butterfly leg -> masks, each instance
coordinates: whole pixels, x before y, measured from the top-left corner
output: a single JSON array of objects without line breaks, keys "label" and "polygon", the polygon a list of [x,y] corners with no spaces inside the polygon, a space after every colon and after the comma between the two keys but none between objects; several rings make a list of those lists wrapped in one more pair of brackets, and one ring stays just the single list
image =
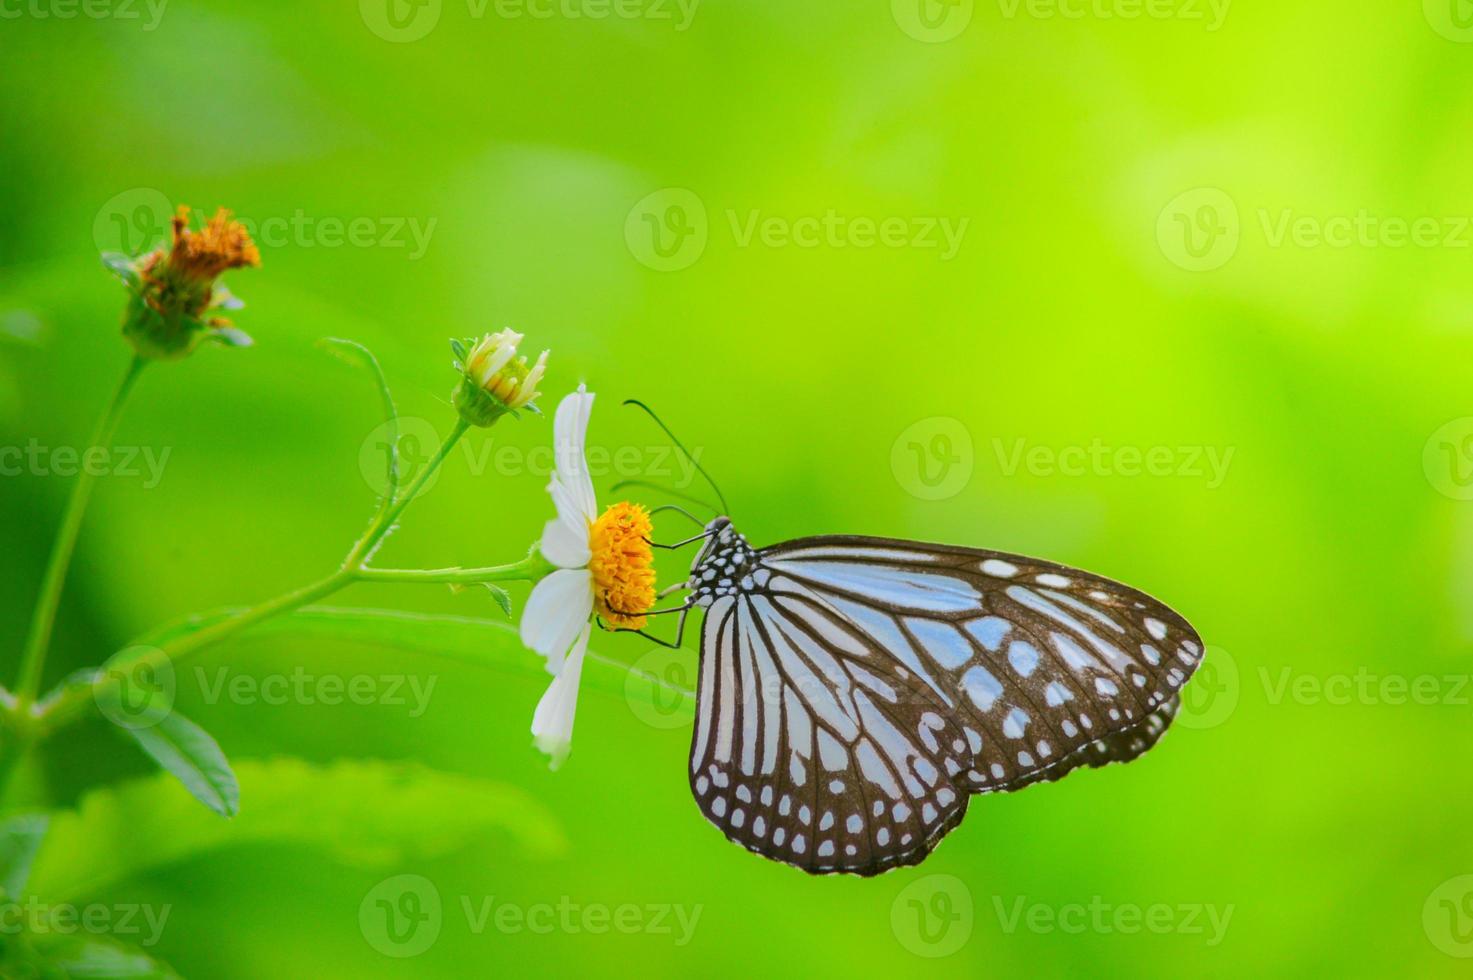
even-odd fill
[{"label": "butterfly leg", "polygon": [[661,544],[648,539],[644,540],[652,547],[664,550],[678,550],[696,542],[704,540],[710,536],[711,532],[707,531],[700,534],[673,544]]}]

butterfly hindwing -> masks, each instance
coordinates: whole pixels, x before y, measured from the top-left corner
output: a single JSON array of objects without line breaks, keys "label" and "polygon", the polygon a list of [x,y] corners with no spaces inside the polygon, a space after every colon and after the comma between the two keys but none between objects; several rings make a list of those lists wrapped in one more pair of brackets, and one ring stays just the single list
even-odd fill
[{"label": "butterfly hindwing", "polygon": [[1003,791],[1058,778],[1073,769],[1132,759],[1153,746],[1173,718],[1180,690],[1201,660],[1201,640],[1182,617],[1138,590],[1064,566],[995,552],[859,537],[807,538],[754,552],[729,528],[692,571],[697,601],[705,606],[699,703],[691,759],[691,785],[703,813],[733,840],[758,853],[814,871],[871,874],[920,861],[961,818],[971,793]]}]

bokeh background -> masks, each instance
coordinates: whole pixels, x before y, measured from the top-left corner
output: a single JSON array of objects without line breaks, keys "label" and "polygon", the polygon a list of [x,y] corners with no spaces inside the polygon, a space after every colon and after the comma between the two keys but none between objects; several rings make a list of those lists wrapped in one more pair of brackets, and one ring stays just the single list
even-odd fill
[{"label": "bokeh background", "polygon": [[[28,789],[63,812],[43,858],[52,901],[171,910],[152,953],[188,977],[453,976],[526,970],[593,975],[1302,975],[1464,975],[1473,952],[1472,709],[1473,399],[1467,381],[1473,347],[1473,19],[1462,0],[1345,6],[1321,0],[809,3],[406,0],[5,4],[0,48],[0,445],[81,446],[128,356],[116,330],[123,292],[96,262],[99,249],[142,250],[162,235],[170,202],[232,207],[259,232],[265,267],[231,276],[255,350],[211,350],[147,373],[114,443],[168,456],[161,475],[117,473],[100,484],[65,597],[48,684],[180,614],[259,600],[327,573],[369,517],[383,433],[369,383],[314,345],[323,335],[353,337],[379,354],[421,454],[451,423],[448,338],[511,325],[553,352],[549,396],[586,382],[599,396],[590,441],[625,457],[599,474],[601,499],[623,474],[710,496],[672,463],[660,432],[619,400],[645,399],[700,453],[754,544],[821,532],[863,532],[1041,555],[1113,576],[1167,599],[1212,645],[1181,722],[1145,759],[1006,797],[983,797],[925,865],[870,880],[812,878],[737,850],[700,818],[685,782],[689,720],[671,705],[626,697],[617,666],[590,668],[570,760],[550,773],[526,732],[546,677],[465,651],[450,659],[375,638],[287,632],[238,639],[199,660],[207,678],[392,677],[436,685],[426,704],[264,703],[218,695],[181,670],[178,708],[213,733],[242,774],[242,815],[227,825],[159,779],[134,745],[94,720],[51,743]],[[546,520],[546,417],[472,435],[379,555],[397,567],[490,564],[519,558]],[[0,649],[10,677],[68,479],[45,468],[0,478]],[[435,587],[357,586],[333,603],[498,620],[488,594]],[[403,882],[442,901],[434,937],[407,945],[372,922],[379,898],[405,913]],[[690,685],[693,661],[626,636],[596,638],[600,655]],[[539,907],[566,908],[547,932],[513,927]],[[673,514],[658,526],[667,541],[687,532]]]}]

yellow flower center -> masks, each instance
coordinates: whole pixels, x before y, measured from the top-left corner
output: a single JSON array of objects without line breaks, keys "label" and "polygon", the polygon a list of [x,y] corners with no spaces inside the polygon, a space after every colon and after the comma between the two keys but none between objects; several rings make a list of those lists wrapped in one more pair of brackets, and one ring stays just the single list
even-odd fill
[{"label": "yellow flower center", "polygon": [[655,578],[651,545],[652,523],[644,507],[626,502],[612,505],[595,521],[590,530],[589,544],[592,555],[589,566],[594,582],[595,611],[610,625],[622,629],[641,629],[648,620],[643,614],[653,606],[655,598]]}]

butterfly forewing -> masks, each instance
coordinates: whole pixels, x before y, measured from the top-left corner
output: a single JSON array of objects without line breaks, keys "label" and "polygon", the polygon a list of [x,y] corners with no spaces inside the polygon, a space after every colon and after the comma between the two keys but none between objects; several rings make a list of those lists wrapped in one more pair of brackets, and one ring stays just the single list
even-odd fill
[{"label": "butterfly forewing", "polygon": [[808,538],[753,552],[728,528],[694,571],[696,600],[707,607],[690,782],[701,809],[729,838],[756,852],[812,871],[869,874],[920,861],[962,817],[970,793],[1001,791],[1060,777],[1074,768],[1131,760],[1154,745],[1174,717],[1179,690],[1201,661],[1201,640],[1184,619],[1144,593],[1094,575],[1042,561],[986,551],[857,537]]}]

